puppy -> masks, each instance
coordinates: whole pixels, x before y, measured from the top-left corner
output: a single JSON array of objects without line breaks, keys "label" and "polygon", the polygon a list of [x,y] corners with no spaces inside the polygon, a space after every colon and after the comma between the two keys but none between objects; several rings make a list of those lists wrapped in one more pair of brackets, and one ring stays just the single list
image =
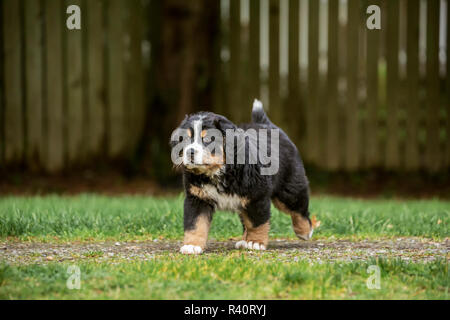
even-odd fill
[{"label": "puppy", "polygon": [[261,102],[255,99],[252,112],[252,122],[238,126],[223,116],[208,112],[201,112],[186,116],[171,138],[172,158],[176,167],[181,169],[186,197],[184,203],[184,243],[180,250],[184,254],[199,254],[204,251],[211,223],[215,210],[233,211],[239,214],[243,227],[243,240],[236,242],[236,247],[255,250],[266,250],[268,243],[269,226],[271,211],[271,201],[281,211],[291,216],[294,232],[300,239],[307,240],[311,238],[313,231],[308,209],[309,203],[309,187],[303,164],[297,148],[283,131],[270,121],[263,109]]}]

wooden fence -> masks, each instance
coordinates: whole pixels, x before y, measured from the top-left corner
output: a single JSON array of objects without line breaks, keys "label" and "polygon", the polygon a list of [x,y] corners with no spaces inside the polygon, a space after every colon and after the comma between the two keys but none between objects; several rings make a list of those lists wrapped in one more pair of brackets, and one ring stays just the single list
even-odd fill
[{"label": "wooden fence", "polygon": [[[223,12],[222,70],[223,82],[217,101],[217,108],[233,119],[249,120],[252,99],[261,96],[273,120],[285,128],[295,140],[305,160],[322,168],[352,170],[379,168],[391,170],[428,170],[434,172],[450,168],[450,104],[449,63],[445,63],[449,54],[449,1],[429,0],[347,0],[310,1],[306,0],[228,0],[229,6],[222,6]],[[374,4],[381,7],[382,30],[369,30],[366,26],[366,7]],[[229,106],[241,106],[236,110]]]},{"label": "wooden fence", "polygon": [[[216,79],[214,109],[236,122],[249,120],[252,100],[261,97],[273,121],[283,127],[295,141],[306,161],[319,167],[334,170],[354,170],[376,168],[392,170],[425,170],[436,172],[450,169],[450,63],[446,63],[449,52],[449,0],[327,0],[221,0],[221,30],[219,58],[220,77]],[[0,8],[2,16],[0,71],[2,82],[0,97],[0,165],[5,166],[23,163],[33,167],[54,171],[98,158],[112,159],[132,154],[142,134],[146,109],[148,68],[148,1],[94,0],[3,0]],[[82,9],[83,29],[71,31],[65,27],[66,7],[70,4],[79,4]],[[366,7],[374,3],[381,7],[382,30],[367,30],[366,25]],[[160,137],[165,143],[169,137]]]},{"label": "wooden fence", "polygon": [[[143,1],[130,1],[72,0],[68,1],[46,0],[4,0],[1,7],[3,20],[2,27],[2,57],[3,89],[0,101],[1,126],[0,145],[0,163],[6,165],[24,163],[32,168],[56,171],[98,158],[112,159],[126,155],[133,150],[142,132],[145,107],[145,96],[144,92],[146,75],[145,61],[141,50],[145,42],[146,21],[145,14],[148,10]],[[82,24],[81,30],[69,30],[66,26],[66,8],[71,4],[80,5]]]}]

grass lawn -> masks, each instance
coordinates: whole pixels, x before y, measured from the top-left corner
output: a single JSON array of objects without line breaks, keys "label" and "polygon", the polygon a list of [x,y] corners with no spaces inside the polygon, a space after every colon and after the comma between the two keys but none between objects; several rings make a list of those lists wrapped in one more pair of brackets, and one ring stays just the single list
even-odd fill
[{"label": "grass lawn", "polygon": [[[423,264],[407,263],[397,260],[376,260],[366,262],[311,264],[304,262],[286,263],[274,262],[269,253],[262,253],[258,262],[241,253],[237,252],[228,256],[206,255],[194,257],[169,254],[147,262],[126,262],[115,264],[108,264],[91,262],[77,264],[81,272],[81,290],[69,290],[66,286],[68,276],[67,265],[52,263],[48,265],[35,265],[12,267],[6,266],[0,267],[0,299],[7,299],[185,299],[392,299],[448,299],[448,264],[444,261]],[[367,269],[369,265],[379,265],[381,272],[380,289],[369,290],[365,284],[369,276]]]},{"label": "grass lawn", "polygon": [[[8,197],[0,199],[0,238],[15,237],[22,239],[54,240],[56,236],[59,240],[92,240],[115,239],[119,240],[160,238],[181,239],[183,235],[183,195],[176,198],[154,198],[142,196],[133,196],[113,197],[89,195],[83,195],[72,197],[50,196],[40,197]],[[402,201],[398,200],[360,200],[330,197],[312,197],[310,210],[321,222],[321,226],[315,232],[315,237],[358,237],[417,236],[441,239],[449,236],[448,221],[450,214],[450,202],[435,200]],[[210,237],[216,239],[228,239],[242,234],[242,227],[237,215],[219,212],[213,219]],[[291,225],[290,217],[272,207],[272,212],[270,237],[286,237],[295,238]]]},{"label": "grass lawn", "polygon": [[[105,254],[101,250],[84,253],[82,259],[69,261],[41,263],[7,263],[0,260],[0,299],[38,298],[47,299],[93,298],[142,299],[306,299],[310,298],[331,299],[430,299],[449,299],[448,258],[439,258],[429,262],[407,261],[396,258],[379,256],[361,261],[328,261],[298,258],[290,260],[282,259],[283,251],[270,250],[258,253],[234,250],[207,253],[201,256],[184,256],[171,249],[144,259],[126,259],[102,260],[98,258]],[[98,243],[102,241],[161,241],[182,239],[182,196],[175,198],[154,198],[142,196],[113,197],[90,195],[69,197],[54,196],[36,197],[5,197],[0,200],[0,244],[7,251],[8,244],[20,242],[25,246],[36,242],[49,244],[68,243]],[[445,242],[449,234],[450,202],[435,200],[405,201],[401,200],[360,200],[330,197],[312,197],[311,211],[321,223],[313,238],[332,242],[341,239],[356,241],[364,239],[391,239],[404,237]],[[237,215],[218,213],[214,218],[209,239],[225,241],[243,234]],[[271,224],[270,238],[294,239],[290,218],[273,208]],[[66,268],[74,264],[81,270],[81,290],[70,290],[65,286],[69,275]],[[366,285],[370,264],[379,266],[381,274],[381,290],[369,290]]]}]

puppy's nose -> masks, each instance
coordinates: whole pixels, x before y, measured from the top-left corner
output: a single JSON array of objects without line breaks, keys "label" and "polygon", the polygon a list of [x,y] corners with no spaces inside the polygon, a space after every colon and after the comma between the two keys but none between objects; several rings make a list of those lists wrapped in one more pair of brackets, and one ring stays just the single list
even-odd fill
[{"label": "puppy's nose", "polygon": [[194,148],[191,148],[187,150],[187,154],[189,158],[193,161],[195,157],[195,152],[196,152]]}]

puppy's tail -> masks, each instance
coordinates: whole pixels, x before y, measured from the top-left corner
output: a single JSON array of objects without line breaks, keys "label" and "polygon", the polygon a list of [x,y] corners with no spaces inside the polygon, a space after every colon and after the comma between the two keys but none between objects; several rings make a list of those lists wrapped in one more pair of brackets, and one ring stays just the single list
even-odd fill
[{"label": "puppy's tail", "polygon": [[252,122],[255,123],[263,124],[272,125],[272,123],[267,116],[263,108],[263,106],[262,102],[257,99],[255,99],[253,103],[252,114]]}]

